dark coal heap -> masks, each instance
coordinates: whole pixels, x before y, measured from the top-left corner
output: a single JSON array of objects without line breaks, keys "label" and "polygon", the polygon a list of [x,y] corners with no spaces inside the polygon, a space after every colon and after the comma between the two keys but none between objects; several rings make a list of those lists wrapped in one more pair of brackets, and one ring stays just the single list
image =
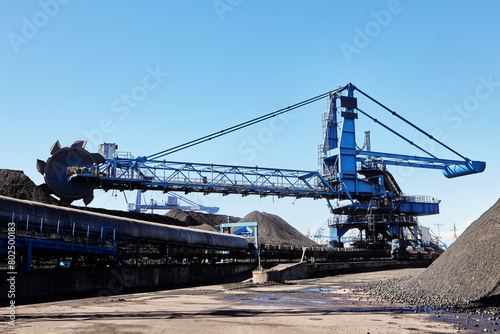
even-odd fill
[{"label": "dark coal heap", "polygon": [[182,226],[209,231],[216,231],[216,226],[230,222],[230,223],[234,223],[238,222],[241,218],[226,215],[208,214],[198,212],[188,211],[184,211],[177,209],[173,210],[169,210],[164,216],[176,219]]},{"label": "dark coal heap", "polygon": [[41,202],[41,203],[57,205],[59,202],[51,196],[34,184],[34,182],[21,171],[4,169],[0,169],[0,195],[20,199]]},{"label": "dark coal heap", "polygon": [[374,285],[370,288],[372,292],[387,299],[403,301],[413,305],[437,308],[449,308],[464,309],[477,307],[500,307],[500,199],[494,205],[469,226],[459,238],[436,260],[424,271],[419,275],[409,280],[402,282],[392,282]]},{"label": "dark coal heap", "polygon": [[315,242],[308,238],[280,217],[276,215],[257,211],[253,211],[244,217],[240,222],[258,222],[258,242],[262,244],[287,245],[303,247],[308,246],[318,246]]}]

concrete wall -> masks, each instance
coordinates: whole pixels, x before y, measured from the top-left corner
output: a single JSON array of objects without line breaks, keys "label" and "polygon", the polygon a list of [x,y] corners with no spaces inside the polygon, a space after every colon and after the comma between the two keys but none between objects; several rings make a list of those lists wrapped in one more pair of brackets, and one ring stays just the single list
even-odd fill
[{"label": "concrete wall", "polygon": [[308,264],[305,262],[298,263],[294,263],[285,265],[281,264],[269,269],[261,270],[255,270],[252,272],[253,276],[253,283],[263,283],[269,281],[274,281],[279,282],[289,280],[303,279],[308,277],[310,272],[310,268],[308,268]]},{"label": "concrete wall", "polygon": [[[16,277],[16,297],[34,297],[68,293],[95,292],[96,296],[111,295],[125,293],[132,288],[143,288],[195,283],[211,282],[255,269],[256,264],[217,264],[215,265],[202,265],[190,266],[175,265],[118,269],[70,269],[36,270],[25,272],[18,271]],[[8,291],[7,280],[2,280],[0,284],[0,291]]]},{"label": "concrete wall", "polygon": [[426,260],[418,261],[414,260],[410,261],[401,261],[390,260],[386,261],[374,261],[352,262],[325,263],[307,264],[306,262],[287,264],[280,264],[268,269],[252,271],[254,283],[262,283],[270,281],[274,281],[279,282],[287,280],[292,280],[341,274],[359,271],[370,271],[402,268],[415,267],[427,267],[431,262]]},{"label": "concrete wall", "polygon": [[430,265],[431,261],[429,260],[409,260],[405,261],[395,260],[387,260],[385,261],[371,261],[349,262],[327,263],[317,263],[309,266],[309,275],[315,277],[321,276],[342,274],[359,271],[370,271],[405,268],[416,267],[426,267]]}]

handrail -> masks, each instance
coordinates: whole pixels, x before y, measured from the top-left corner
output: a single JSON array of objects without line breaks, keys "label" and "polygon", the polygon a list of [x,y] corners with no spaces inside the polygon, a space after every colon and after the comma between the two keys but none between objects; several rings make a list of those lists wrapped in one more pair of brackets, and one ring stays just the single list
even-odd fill
[{"label": "handrail", "polygon": [[[12,210],[0,209],[0,212],[11,213],[10,222],[15,223],[15,231],[16,235],[21,231],[26,233],[17,237],[24,238],[24,243],[27,244],[29,239],[35,238],[39,245],[46,244],[48,240],[54,242],[57,249],[64,243],[71,245],[72,250],[82,245],[87,250],[93,247],[97,247],[101,252],[104,250],[110,250],[114,253],[118,252],[118,240],[124,243],[123,248],[128,251],[133,251],[126,239],[122,234],[119,229],[110,227],[44,216],[25,213]],[[85,241],[81,240],[82,233],[85,235]],[[64,223],[69,224],[69,227],[63,227]],[[96,238],[95,242],[91,242],[92,238]],[[54,221],[53,227],[49,222]],[[106,244],[109,239],[110,245]],[[30,238],[30,231],[33,236]],[[50,234],[54,234],[51,238]]]},{"label": "handrail", "polygon": [[436,203],[434,204],[440,203],[440,200],[434,198],[430,196],[420,195],[404,195],[397,198],[399,199],[416,203]]}]

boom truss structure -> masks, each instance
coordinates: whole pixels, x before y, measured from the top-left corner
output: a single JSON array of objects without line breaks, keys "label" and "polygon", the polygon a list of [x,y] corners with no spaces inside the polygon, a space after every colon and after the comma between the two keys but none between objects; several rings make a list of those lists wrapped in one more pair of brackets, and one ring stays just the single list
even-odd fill
[{"label": "boom truss structure", "polygon": [[273,195],[281,198],[286,196],[316,198],[337,198],[341,196],[339,192],[335,191],[317,171],[308,171],[237,166],[149,160],[134,159],[136,160],[114,158],[99,166],[99,169],[74,167],[68,169],[70,174],[69,180],[75,182],[93,182],[97,188],[107,191],[111,189],[128,190],[140,189],[144,190],[175,191],[187,193],[194,192],[201,192],[205,194],[220,193],[224,195],[237,194],[244,196],[251,195],[258,195],[262,197]]}]

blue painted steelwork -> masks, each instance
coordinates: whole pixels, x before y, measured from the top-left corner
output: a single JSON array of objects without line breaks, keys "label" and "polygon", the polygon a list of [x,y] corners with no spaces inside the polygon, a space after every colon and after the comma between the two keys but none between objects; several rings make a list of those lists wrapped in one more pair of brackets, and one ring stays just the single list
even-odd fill
[{"label": "blue painted steelwork", "polygon": [[[94,187],[105,190],[113,189],[126,190],[160,190],[164,192],[173,191],[213,193],[268,196],[287,197],[302,197],[334,199],[350,199],[353,205],[357,199],[363,201],[369,198],[385,195],[387,186],[383,174],[386,165],[395,165],[438,169],[442,169],[447,177],[452,177],[481,172],[486,165],[482,162],[472,161],[460,155],[464,160],[451,160],[439,159],[358,108],[354,93],[357,89],[352,83],[338,89],[252,120],[149,156],[136,158],[113,156],[109,158],[97,168],[83,168],[71,166],[68,169],[70,183],[93,183]],[[159,160],[158,158],[270,118],[318,100],[328,95],[330,104],[322,153],[322,172],[284,169],[275,169],[255,167],[205,164]],[[358,117],[358,112],[372,119],[408,142],[428,153],[431,157],[423,157],[367,151],[357,149],[355,139],[355,122]],[[369,98],[423,133],[428,134],[370,97]],[[364,178],[358,174],[367,173],[371,170],[372,175]],[[341,94],[347,92],[346,97]]]},{"label": "blue painted steelwork", "polygon": [[69,180],[73,182],[94,182],[98,189],[108,190],[112,189],[127,190],[142,189],[140,190],[181,191],[187,193],[194,191],[202,192],[206,194],[212,193],[249,195],[259,195],[263,197],[271,195],[283,197],[336,198],[342,197],[342,192],[335,191],[329,183],[319,172],[298,170],[263,168],[259,167],[220,165],[135,159],[131,160],[116,157],[100,165],[100,169],[78,170],[70,175]]},{"label": "blue painted steelwork", "polygon": [[119,263],[129,259],[129,255],[134,255],[135,261],[146,247],[152,247],[152,253],[163,257],[156,247],[167,249],[171,246],[189,247],[190,251],[194,251],[205,255],[206,251],[230,254],[241,251],[246,252],[249,247],[247,240],[236,236],[138,220],[90,212],[0,196],[0,252],[7,252],[9,243],[15,238],[16,248],[23,257],[20,264],[23,269],[29,269],[31,265],[31,252],[36,250],[39,254],[43,250],[57,253],[64,252],[72,252],[80,255],[89,254],[112,255]]},{"label": "blue painted steelwork", "polygon": [[[406,242],[403,237],[405,228],[416,226],[418,216],[435,214],[439,213],[439,201],[429,197],[417,196],[404,196],[392,175],[386,169],[386,165],[394,165],[444,170],[442,171],[447,178],[482,172],[485,168],[485,162],[472,161],[450,148],[407,120],[352,85],[348,83],[346,96],[342,96],[340,91],[329,95],[329,109],[324,128],[324,143],[321,148],[322,174],[336,190],[346,192],[351,200],[350,204],[334,207],[329,203],[334,216],[330,222],[332,246],[342,246],[342,237],[352,228],[360,230],[365,237],[364,243],[373,244],[380,242],[385,244],[389,241],[397,240],[398,248],[394,253],[395,257],[400,258],[405,256]],[[353,94],[355,89],[380,106],[464,160],[440,159],[373,117],[359,108]],[[423,157],[390,153],[374,152],[369,148],[357,148],[355,140],[355,122],[359,114],[369,118],[419,150],[428,155]],[[336,131],[341,128],[340,138]]]},{"label": "blue painted steelwork", "polygon": [[[85,166],[68,166],[68,182],[93,183],[96,188],[102,189],[175,191],[231,194],[288,197],[326,198],[333,214],[350,217],[342,224],[331,225],[332,245],[340,244],[340,239],[352,225],[364,231],[370,242],[376,242],[381,238],[385,241],[398,239],[400,248],[405,247],[402,228],[416,224],[416,217],[439,213],[439,201],[415,196],[404,196],[395,179],[387,169],[386,165],[395,165],[442,170],[445,176],[449,178],[483,172],[486,163],[468,159],[351,84],[268,114],[149,156],[136,158],[112,156],[96,168]],[[329,108],[325,123],[324,140],[321,150],[321,172],[310,171],[239,166],[205,164],[159,160],[161,157],[224,135],[319,100],[325,97],[329,98]],[[356,121],[359,116],[365,116],[423,152],[428,156],[412,156],[392,153],[372,152],[370,148],[358,148],[356,144]],[[373,102],[454,154],[463,160],[440,159],[359,108],[357,100],[354,96],[355,90]],[[330,199],[350,199],[350,204],[337,207],[331,206]]]},{"label": "blue painted steelwork", "polygon": [[[258,261],[259,255],[258,230],[258,222],[242,222],[240,223],[227,223],[216,226],[217,232],[226,233],[231,233],[242,237],[246,239],[254,239],[255,251],[254,249],[255,257],[256,261]],[[234,228],[239,228],[233,232],[231,229]],[[253,229],[249,228],[253,226]]]},{"label": "blue painted steelwork", "polygon": [[47,226],[56,229],[58,221],[65,222],[91,222],[95,225],[108,227],[118,229],[125,237],[135,241],[139,240],[152,241],[165,244],[173,244],[186,245],[203,248],[231,250],[246,250],[249,246],[245,239],[234,236],[182,227],[156,223],[129,218],[88,212],[71,208],[61,207],[0,196],[0,222],[11,221],[11,214],[4,214],[9,211],[25,213],[31,216],[44,217],[50,217],[55,218],[44,220],[43,225],[44,230]]},{"label": "blue painted steelwork", "polygon": [[[150,210],[152,214],[156,210],[168,210],[177,209],[185,211],[204,211],[213,214],[217,213],[220,209],[217,207],[209,207],[198,204],[173,192],[168,193],[167,201],[164,202],[164,204],[160,204],[156,201],[151,200],[150,204],[141,204],[141,196],[142,190],[137,190],[136,201],[135,203],[128,203],[128,211],[141,212],[146,212]],[[180,205],[179,200],[180,200],[189,204],[184,206]]]},{"label": "blue painted steelwork", "polygon": [[440,237],[439,237],[431,230],[429,231],[431,238],[431,239],[433,242],[431,246],[440,247],[444,249],[445,251],[448,247],[448,245],[442,241]]},{"label": "blue painted steelwork", "polygon": [[[242,222],[240,223],[227,223],[216,226],[216,230],[221,233],[230,232],[233,234],[241,236],[247,239],[254,239],[255,246],[258,248],[258,222]],[[237,230],[231,231],[232,228],[238,228]],[[254,227],[254,229],[250,229],[250,227]]]},{"label": "blue painted steelwork", "polygon": [[[2,209],[2,216],[11,215],[11,221],[3,221],[0,223],[16,225],[14,230],[16,250],[20,253],[21,249],[26,249],[26,260],[22,263],[18,257],[18,262],[24,270],[29,271],[31,268],[31,255],[34,249],[48,249],[60,251],[80,252],[115,256],[118,262],[122,262],[130,255],[134,253],[132,249],[125,238],[118,229],[110,227],[78,222],[43,216],[29,214],[25,212],[18,212]],[[0,247],[3,253],[7,251],[8,240],[7,235],[0,235]]]}]

